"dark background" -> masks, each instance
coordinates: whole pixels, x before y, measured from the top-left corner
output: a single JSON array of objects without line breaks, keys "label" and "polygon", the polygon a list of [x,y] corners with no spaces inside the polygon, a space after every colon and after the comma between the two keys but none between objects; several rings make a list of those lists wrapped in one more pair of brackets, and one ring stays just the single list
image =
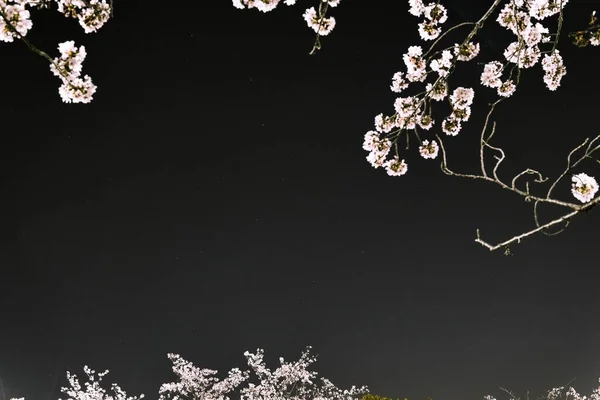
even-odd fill
[{"label": "dark background", "polygon": [[[234,367],[246,367],[243,351],[265,348],[267,365],[275,369],[278,356],[296,360],[307,344],[320,356],[313,368],[342,388],[365,384],[376,394],[413,399],[477,399],[490,392],[502,398],[498,385],[535,395],[576,378],[575,386],[587,395],[600,375],[600,332],[597,260],[599,214],[596,210],[574,221],[566,232],[555,237],[536,236],[512,248],[514,256],[491,253],[474,242],[476,227],[493,243],[534,227],[529,204],[496,186],[442,175],[438,160],[422,160],[414,147],[406,154],[409,174],[395,179],[367,165],[361,141],[377,113],[392,113],[395,95],[388,90],[392,74],[404,68],[401,58],[409,45],[419,44],[415,18],[408,15],[406,2],[344,0],[332,13],[339,23],[316,56],[308,56],[314,37],[300,16],[310,1],[264,14],[252,10],[240,11],[225,0],[194,2],[116,1],[115,17],[95,35],[85,35],[76,22],[51,11],[35,12],[29,39],[54,56],[57,43],[72,39],[88,48],[84,69],[99,87],[91,105],[62,104],[57,92],[59,82],[49,71],[47,63],[20,43],[2,44],[2,117],[0,153],[0,371],[6,398],[55,399],[66,382],[65,370],[83,375],[82,365],[111,370],[105,381],[118,383],[129,393],[155,398],[160,383],[176,380],[165,353],[176,352],[200,366],[225,372]],[[528,166],[555,177],[564,167],[567,153],[586,137],[597,135],[600,49],[572,47],[565,35],[561,47],[568,71],[557,93],[545,89],[540,65],[526,71],[516,95],[498,108],[496,143],[509,153],[501,174],[506,180]],[[481,67],[472,63],[457,72],[456,85],[477,86],[473,116],[459,136],[447,140],[450,168],[476,173],[478,137],[486,103],[495,97],[493,91],[477,84]],[[512,36],[491,22],[482,39],[481,61],[498,60]],[[449,25],[480,17],[487,2],[452,0]],[[586,26],[594,1],[570,1],[565,32]],[[557,188],[560,198],[573,201],[567,180]],[[597,167],[589,164],[580,171],[600,178]],[[542,210],[548,218],[557,210]]]}]

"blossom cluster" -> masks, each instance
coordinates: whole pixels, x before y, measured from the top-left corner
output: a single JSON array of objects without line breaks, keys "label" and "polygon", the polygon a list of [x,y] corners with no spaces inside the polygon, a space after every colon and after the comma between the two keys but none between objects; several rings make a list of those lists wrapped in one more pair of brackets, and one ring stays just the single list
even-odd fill
[{"label": "blossom cluster", "polygon": [[18,0],[12,1],[0,1],[0,40],[6,42],[13,42],[15,38],[25,37],[32,26],[32,22],[30,18],[30,12],[26,8],[30,2],[28,1]]},{"label": "blossom cluster", "polygon": [[[433,82],[426,83],[425,93],[417,96],[407,96],[397,97],[394,103],[395,114],[391,116],[380,114],[375,117],[375,129],[366,133],[362,148],[370,152],[367,159],[374,168],[385,167],[389,175],[397,176],[406,174],[407,168],[405,160],[400,161],[398,154],[392,159],[386,160],[393,144],[390,134],[406,130],[430,130],[435,122],[431,115],[431,107],[426,107],[433,101],[441,101],[448,99],[452,109],[450,115],[442,121],[441,128],[447,135],[454,136],[458,134],[462,127],[461,123],[468,120],[471,114],[471,108],[474,98],[474,92],[473,88],[457,87],[448,97],[448,88],[447,77],[457,61],[470,61],[479,54],[479,44],[471,42],[467,42],[463,44],[456,44],[440,52],[438,56],[426,59],[421,46],[410,46],[407,52],[402,56],[406,71],[398,71],[393,75],[390,90],[395,93],[402,93],[413,83],[424,82],[431,73],[435,76]],[[432,159],[437,158],[439,147],[435,140],[424,140],[419,147],[419,152],[423,158]]]},{"label": "blossom cluster", "polygon": [[447,21],[447,9],[439,3],[430,3],[425,5],[422,0],[409,0],[409,7],[410,5],[409,13],[415,16],[419,17],[423,16],[425,18],[422,22],[418,24],[418,32],[423,40],[433,40],[439,37],[441,33],[441,29],[440,25]]},{"label": "blossom cluster", "polygon": [[[92,370],[88,366],[84,366],[84,371],[88,378],[88,382],[84,383],[85,391],[83,388],[77,376],[67,371],[67,378],[71,387],[62,387],[61,392],[67,395],[69,400],[140,400],[145,397],[143,394],[139,396],[127,396],[126,392],[121,389],[119,385],[113,383],[111,386],[112,395],[108,394],[107,390],[102,387],[101,383],[104,377],[109,371],[107,370],[96,375],[96,371]],[[9,400],[25,400],[25,398],[13,398]]]},{"label": "blossom cluster", "polygon": [[[244,400],[277,399],[302,400],[309,398],[315,400],[357,400],[369,391],[366,386],[358,387],[354,386],[346,390],[338,389],[329,379],[321,378],[321,386],[312,381],[319,374],[306,370],[317,358],[309,355],[311,347],[309,345],[298,361],[288,362],[279,357],[280,367],[273,372],[264,364],[264,351],[258,348],[256,353],[244,352],[247,362],[256,377],[255,383],[249,381],[247,386],[239,390],[239,399]],[[159,387],[159,400],[178,400],[184,398],[201,399],[228,400],[230,393],[239,388],[241,384],[250,379],[250,370],[242,371],[236,367],[230,370],[227,377],[220,381],[216,376],[217,370],[200,369],[177,354],[168,353],[168,357],[172,362],[172,370],[179,378],[179,382],[165,383]],[[141,400],[145,395],[129,396],[116,384],[111,384],[112,396],[100,385],[107,371],[97,374],[85,365],[84,370],[88,377],[84,390],[76,375],[66,372],[71,388],[63,387],[61,391],[69,396],[69,400]],[[24,400],[24,398],[13,398],[12,400]]]},{"label": "blossom cluster", "polygon": [[586,203],[592,200],[595,196],[599,189],[599,186],[596,180],[592,177],[584,173],[580,173],[572,177],[572,193],[574,197],[583,203]]},{"label": "blossom cluster", "polygon": [[[247,9],[255,8],[262,12],[268,12],[274,10],[279,4],[282,0],[233,0],[233,4],[235,8],[242,9],[249,8]],[[284,0],[283,3],[287,5],[294,5],[296,2],[296,0]]]},{"label": "blossom cluster", "polygon": [[[559,1],[551,0],[518,0],[506,3],[500,12],[496,20],[500,26],[504,27],[515,35],[516,39],[507,46],[503,54],[507,63],[516,65],[520,69],[526,69],[534,66],[539,62],[543,52],[540,48],[541,44],[550,42],[551,37],[549,29],[539,21],[561,12],[568,0]],[[499,61],[492,61],[487,63],[481,76],[481,85],[497,89],[498,96],[507,97],[512,95],[516,89],[515,81],[510,77],[502,82],[502,74],[507,65]],[[544,81],[549,89],[555,91],[560,85],[561,79],[567,72],[558,49],[553,48],[549,53],[544,55],[541,65],[544,71]]]},{"label": "blossom cluster", "polygon": [[[59,93],[63,101],[69,103],[90,103],[97,88],[92,82],[90,77],[86,75],[81,78],[81,65],[86,55],[84,46],[77,48],[72,41],[67,41],[58,45],[60,56],[52,60],[44,53],[38,50],[33,50],[51,60],[50,68],[53,73],[61,79],[62,84],[59,88]],[[15,39],[24,39],[33,25],[28,7],[40,7],[48,5],[47,1],[33,0],[0,0],[0,41],[11,42]],[[86,33],[96,32],[110,19],[111,6],[104,0],[55,0],[58,11],[68,18],[76,18]]]},{"label": "blossom cluster", "polygon": [[[400,164],[398,153],[393,159],[385,160],[389,152],[402,130],[430,130],[435,123],[431,115],[431,101],[442,101],[448,98],[451,106],[451,113],[441,121],[441,129],[446,135],[455,136],[461,131],[463,123],[469,120],[471,113],[471,105],[475,94],[473,88],[457,87],[449,97],[448,78],[458,61],[464,62],[473,60],[480,52],[480,44],[466,40],[430,55],[425,54],[421,46],[410,46],[402,58],[406,69],[395,73],[392,78],[391,90],[396,93],[403,93],[412,83],[425,82],[430,74],[434,76],[433,81],[426,83],[425,92],[417,96],[398,97],[395,101],[394,106],[396,113],[391,116],[378,115],[375,119],[375,130],[367,132],[363,146],[369,153],[367,159],[372,166],[376,168],[386,165],[401,166],[402,174],[406,172],[405,164]],[[504,53],[505,63],[498,61],[491,61],[484,65],[480,80],[482,85],[496,89],[499,96],[508,98],[516,91],[516,81],[510,77],[503,79],[502,74],[508,64],[513,63],[519,68],[530,68],[538,62],[542,54],[539,45],[549,41],[549,31],[540,21],[559,12],[567,1],[558,3],[553,0],[511,0],[506,3],[499,13],[496,21],[517,36],[517,40],[509,44]],[[410,14],[425,18],[419,26],[419,33],[423,40],[431,40],[439,37],[441,33],[440,25],[447,21],[447,10],[438,2],[426,4],[421,0],[408,0]],[[542,64],[545,73],[544,80],[549,89],[556,90],[566,72],[559,50],[554,50],[544,56]],[[419,152],[423,158],[434,158],[437,154],[435,141],[425,143],[420,140]]]},{"label": "blossom cluster", "polygon": [[[565,390],[565,386],[561,386],[552,389],[548,391],[545,397],[546,400],[558,400],[562,399],[575,400],[600,400],[600,387],[594,388],[592,392],[589,397],[584,395],[579,394],[574,388],[570,386]],[[496,398],[490,395],[483,396],[483,400],[496,400]]]},{"label": "blossom cluster", "polygon": [[[294,400],[309,398],[320,400],[350,400],[367,392],[367,386],[359,388],[354,386],[348,390],[342,390],[336,387],[327,378],[321,378],[322,385],[316,385],[312,380],[317,376],[316,372],[307,370],[308,366],[316,361],[315,357],[309,355],[310,346],[296,362],[286,362],[283,358],[279,359],[281,366],[274,371],[267,368],[264,362],[264,353],[263,349],[257,349],[256,353],[244,352],[248,364],[257,379],[256,383],[250,382],[244,387],[239,390],[240,400],[249,400],[271,398],[286,398]],[[179,382],[167,383],[162,385],[159,390],[159,400],[175,400],[184,397],[189,397],[213,399],[226,399],[228,394],[250,379],[250,371],[242,371],[236,368],[232,369],[226,378],[221,381],[214,376],[218,371],[206,369],[200,369],[176,354],[168,354],[173,364],[173,371],[179,378]]]},{"label": "blossom cluster", "polygon": [[61,0],[56,2],[58,3],[58,11],[68,17],[76,18],[86,33],[90,33],[95,32],[103,26],[109,19],[111,10],[109,4],[104,0]]},{"label": "blossom cluster", "polygon": [[77,103],[91,103],[92,97],[96,90],[96,86],[92,83],[91,78],[87,75],[81,78],[82,64],[87,54],[84,46],[76,47],[74,41],[68,41],[59,44],[58,48],[60,53],[60,57],[55,58],[50,66],[52,73],[61,79],[62,83],[59,89],[59,93],[63,101],[68,103],[72,102]]},{"label": "blossom cluster", "polygon": [[[303,17],[309,28],[311,29],[320,36],[326,36],[333,30],[336,24],[336,21],[334,17],[326,17],[324,10],[327,9],[323,6],[329,6],[334,7],[338,6],[341,0],[319,0],[318,12],[314,7],[307,8],[303,14]],[[250,9],[255,8],[260,11],[267,12],[274,10],[282,1],[280,0],[232,0],[234,7],[241,9]],[[295,4],[297,0],[283,0],[283,3],[290,6]]]},{"label": "blossom cluster", "polygon": [[[540,48],[540,44],[550,42],[551,38],[549,29],[543,25],[541,21],[562,11],[569,0],[517,0],[508,2],[502,9],[496,21],[503,27],[510,31],[516,36],[516,40],[509,44],[503,53],[506,60],[522,69],[531,68],[539,62],[542,52]],[[546,73],[544,80],[550,90],[554,90],[560,85],[560,81],[566,72],[559,51],[553,48],[550,55],[544,56],[543,68]]]},{"label": "blossom cluster", "polygon": [[503,82],[501,78],[504,66],[500,61],[493,61],[486,64],[480,79],[481,85],[497,89],[497,94],[502,97],[509,97],[516,91],[516,84],[512,79],[508,79]]},{"label": "blossom cluster", "polygon": [[[411,45],[403,55],[404,70],[393,74],[390,89],[393,93],[402,94],[416,84],[424,83],[426,88],[415,95],[404,95],[395,99],[393,116],[380,114],[375,117],[374,130],[370,130],[364,135],[363,149],[368,151],[367,160],[374,168],[384,167],[390,176],[400,176],[406,174],[408,167],[406,161],[398,153],[398,142],[403,132],[408,136],[413,130],[419,142],[418,152],[423,159],[435,159],[439,152],[438,143],[432,139],[421,139],[418,130],[429,131],[435,124],[432,114],[432,102],[448,101],[452,111],[441,121],[440,128],[446,135],[455,136],[461,131],[464,122],[470,119],[475,92],[473,88],[459,86],[450,91],[448,81],[458,62],[469,62],[480,54],[480,44],[470,41],[481,27],[478,23],[464,41],[434,52],[432,47],[426,53],[420,45]],[[540,46],[551,41],[550,30],[541,23],[545,19],[561,12],[568,0],[511,0],[500,6],[496,22],[514,34],[517,38],[505,48],[503,61],[496,60],[485,63],[480,78],[481,86],[495,88],[500,98],[510,97],[516,91],[518,79],[513,76],[516,70],[531,68],[540,62],[544,73],[543,79],[548,89],[553,91],[558,88],[567,71],[560,53],[555,44],[550,50],[542,51]],[[441,34],[441,26],[447,19],[447,11],[438,1],[426,4],[421,0],[408,0],[410,14],[425,19],[419,25],[420,38],[426,41],[439,38]],[[573,195],[583,202],[589,201],[596,195],[597,185],[590,176],[573,183]],[[393,148],[396,153],[389,156]],[[502,76],[508,70],[507,78]]]}]

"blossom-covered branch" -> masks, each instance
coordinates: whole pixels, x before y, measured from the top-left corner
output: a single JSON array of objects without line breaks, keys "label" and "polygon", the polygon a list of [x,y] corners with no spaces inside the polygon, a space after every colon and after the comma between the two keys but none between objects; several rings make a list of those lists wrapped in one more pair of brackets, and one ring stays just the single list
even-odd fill
[{"label": "blossom-covered branch", "polygon": [[[439,2],[426,4],[419,0],[409,0],[409,14],[426,19],[419,24],[418,30],[422,40],[434,40],[433,44],[425,53],[419,45],[409,47],[403,58],[406,70],[395,73],[392,79],[391,90],[396,93],[405,93],[416,85],[425,83],[425,89],[413,90],[416,94],[397,97],[394,103],[395,114],[389,116],[379,115],[375,117],[375,129],[366,133],[363,148],[370,153],[366,160],[375,168],[384,167],[390,176],[402,176],[409,170],[405,157],[401,157],[398,142],[404,137],[408,151],[410,135],[414,135],[419,145],[419,154],[426,159],[436,159],[441,146],[442,153],[441,170],[448,175],[491,182],[534,202],[534,213],[536,228],[494,246],[483,240],[478,232],[476,241],[491,250],[499,249],[539,232],[548,233],[548,228],[567,225],[570,219],[583,211],[587,211],[597,204],[598,184],[594,178],[582,172],[572,176],[572,194],[582,205],[552,197],[552,192],[558,182],[570,171],[600,148],[597,144],[598,137],[581,145],[574,152],[589,142],[588,148],[583,156],[571,165],[571,154],[567,171],[556,179],[544,197],[531,194],[528,181],[523,189],[517,188],[517,181],[528,175],[534,175],[534,182],[540,184],[548,180],[539,172],[528,167],[506,184],[498,175],[499,168],[506,157],[504,150],[491,144],[491,139],[495,132],[496,122],[490,122],[496,105],[513,95],[519,84],[523,71],[541,63],[544,82],[549,90],[556,91],[567,71],[559,51],[558,46],[567,0],[495,0],[481,18],[475,22],[463,22],[452,27],[443,33],[440,27],[446,20],[446,10]],[[474,88],[458,86],[449,94],[449,81],[460,61],[471,61],[479,55],[479,45],[473,41],[488,19],[497,12],[496,23],[514,34],[515,40],[506,47],[503,59],[485,62],[480,79],[482,86],[495,89],[498,99],[491,104],[480,136],[479,159],[481,173],[460,173],[450,170],[447,163],[447,153],[439,134],[434,135],[437,140],[420,137],[434,126],[433,103],[447,99],[452,112],[441,121],[440,128],[447,136],[456,136],[470,117],[475,95]],[[569,212],[559,218],[543,223],[538,220],[538,204],[551,204],[568,208]],[[461,41],[443,49],[435,49],[441,38],[451,32],[467,26],[473,26]],[[553,33],[541,22],[557,15],[557,27]],[[495,161],[491,166],[486,164],[486,153],[492,151]],[[393,149],[395,154],[389,157]]]},{"label": "blossom-covered branch", "polygon": [[[420,45],[411,45],[403,56],[404,68],[393,75],[390,88],[393,93],[404,94],[394,100],[394,114],[376,116],[374,129],[367,132],[362,146],[368,152],[367,161],[375,168],[384,168],[389,176],[402,176],[408,172],[407,157],[401,154],[399,143],[404,139],[406,151],[410,149],[410,137],[414,136],[418,144],[418,152],[423,159],[436,159],[442,146],[443,159],[440,166],[447,175],[492,182],[533,202],[536,228],[496,245],[484,241],[478,233],[476,241],[493,251],[539,232],[550,234],[549,228],[560,226],[564,228],[572,217],[593,207],[597,202],[598,183],[593,177],[582,172],[572,176],[572,195],[584,205],[572,203],[550,196],[557,183],[583,160],[591,157],[598,147],[591,147],[597,138],[592,141],[586,154],[578,161],[569,165],[565,173],[556,179],[544,197],[530,193],[529,181],[525,181],[525,189],[519,189],[516,182],[534,174],[534,183],[542,184],[547,180],[540,172],[527,168],[515,176],[510,183],[504,182],[498,175],[499,168],[506,157],[504,150],[491,144],[496,125],[491,119],[496,105],[513,95],[518,87],[524,71],[539,64],[543,73],[543,80],[549,90],[556,91],[567,71],[558,47],[564,19],[564,10],[569,0],[491,0],[489,7],[478,20],[461,22],[444,31],[443,26],[448,21],[448,12],[440,1],[426,3],[422,0],[408,0],[408,13],[418,18],[417,31],[422,41],[433,41],[427,51]],[[439,134],[427,135],[435,125],[434,112],[439,114],[440,110],[436,104],[446,100],[451,109],[438,126],[448,136],[457,136],[471,116],[476,89],[457,85],[451,90],[450,79],[461,63],[473,61],[479,56],[480,46],[476,40],[480,31],[491,18],[514,35],[514,40],[508,44],[503,54],[504,59],[485,61],[480,78],[481,85],[495,90],[498,99],[491,104],[480,138],[479,158],[481,174],[456,173],[448,168],[446,151]],[[307,10],[304,17],[309,26],[318,34],[311,54],[320,48],[320,35],[329,34],[335,25],[335,20],[324,17],[329,5],[336,6],[340,1],[319,0],[318,12],[314,7]],[[593,12],[587,30],[569,34],[576,45],[599,45],[600,27]],[[550,204],[567,208],[569,212],[557,219],[543,223],[539,221],[538,208],[539,204]],[[281,0],[232,0],[237,8],[256,8],[264,12],[274,10]],[[462,39],[444,48],[437,48],[441,39],[468,29]],[[495,164],[486,166],[486,152],[494,152]],[[555,29],[545,21],[557,20]],[[283,0],[286,5],[294,5],[296,0]],[[487,134],[491,122],[491,133]]]},{"label": "blossom-covered branch", "polygon": [[[28,8],[50,8],[51,0],[0,0],[0,40],[6,42],[13,42],[15,38],[25,43],[29,49],[49,61],[51,72],[61,80],[62,84],[59,89],[59,93],[63,101],[69,103],[88,103],[92,101],[96,88],[91,79],[88,75],[81,77],[82,63],[87,54],[84,46],[76,47],[73,41],[66,41],[58,45],[60,56],[56,58],[51,57],[31,43],[26,37],[33,24]],[[76,18],[86,33],[94,33],[103,26],[112,14],[112,2],[108,3],[104,0],[54,0],[58,11],[68,18]]]},{"label": "blossom-covered branch", "polygon": [[[328,35],[334,28],[336,24],[335,18],[326,16],[329,7],[337,7],[341,0],[314,0],[318,2],[317,8],[313,7],[307,8],[302,16],[308,26],[317,34],[310,54],[312,55],[321,49],[321,44],[320,37]],[[239,9],[250,9],[255,8],[260,11],[267,12],[274,10],[281,2],[281,0],[232,0],[235,7]],[[289,6],[296,4],[296,0],[283,0],[283,3]]]}]

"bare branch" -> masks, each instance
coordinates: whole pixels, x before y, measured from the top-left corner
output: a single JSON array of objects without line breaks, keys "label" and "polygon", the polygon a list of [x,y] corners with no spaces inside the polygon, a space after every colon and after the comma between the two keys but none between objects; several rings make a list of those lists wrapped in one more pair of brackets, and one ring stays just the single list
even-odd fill
[{"label": "bare branch", "polygon": [[477,237],[475,241],[480,244],[487,248],[491,251],[493,251],[506,246],[514,242],[520,243],[521,240],[550,227],[563,222],[577,215],[581,211],[575,210],[570,213],[563,216],[547,223],[535,229],[529,231],[505,241],[495,245],[493,245],[481,239],[480,232],[477,228]]},{"label": "bare branch", "polygon": [[[496,177],[494,178],[488,176],[458,173],[449,169],[447,163],[447,153],[443,141],[439,135],[435,135],[440,143],[440,147],[442,154],[441,170],[447,175],[473,179],[483,180],[494,183],[505,189],[518,194],[524,197],[526,201],[540,201],[538,202],[553,204],[575,210],[581,207],[577,204],[558,200],[550,198],[545,198],[534,196],[527,192],[518,189],[508,185]],[[502,150],[486,144],[488,146],[494,149],[497,149],[504,154]]]},{"label": "bare branch", "polygon": [[479,229],[477,229],[477,237],[475,242],[479,243],[491,251],[504,247],[515,242],[520,243],[521,239],[531,236],[536,233],[553,226],[562,223],[568,223],[570,219],[571,219],[582,212],[587,212],[600,203],[600,195],[590,202],[582,205],[576,206],[575,210],[551,221],[534,229],[500,243],[496,245],[492,245],[481,238]]},{"label": "bare branch", "polygon": [[499,387],[499,389],[503,391],[512,397],[510,399],[519,400],[519,398],[515,396],[513,392],[508,389],[507,389],[503,387]]},{"label": "bare branch", "polygon": [[[516,189],[516,182],[520,177],[526,175],[524,174],[534,175],[532,174],[537,174],[537,178],[533,181],[537,183],[542,183],[547,181],[548,179],[549,178],[544,178],[541,173],[536,170],[535,170],[528,168],[527,169],[523,171],[514,177],[511,182],[511,188]],[[528,189],[527,192],[529,192]]]}]

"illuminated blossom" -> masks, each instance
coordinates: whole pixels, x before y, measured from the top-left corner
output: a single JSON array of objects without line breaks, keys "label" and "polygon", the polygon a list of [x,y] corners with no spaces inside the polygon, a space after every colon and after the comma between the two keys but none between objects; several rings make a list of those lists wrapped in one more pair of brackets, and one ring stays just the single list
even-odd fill
[{"label": "illuminated blossom", "polygon": [[426,65],[425,61],[422,57],[422,48],[419,46],[410,46],[407,52],[403,56],[403,60],[407,68],[406,77],[410,82],[421,82],[425,80],[426,76]]},{"label": "illuminated blossom", "polygon": [[510,97],[515,92],[516,88],[516,87],[515,83],[511,80],[507,80],[500,85],[497,90],[498,95],[504,97]]},{"label": "illuminated blossom", "polygon": [[461,45],[455,44],[454,49],[454,53],[459,61],[469,61],[478,55],[480,51],[480,47],[479,43],[468,42],[467,44]]},{"label": "illuminated blossom", "polygon": [[529,5],[529,14],[533,17],[540,20],[544,19],[555,14],[559,13],[562,8],[568,3],[568,0],[530,0]]},{"label": "illuminated blossom", "polygon": [[444,100],[447,96],[448,91],[447,90],[447,83],[444,79],[440,79],[435,85],[435,86],[429,82],[426,86],[426,91],[431,99],[438,101]]},{"label": "illuminated blossom", "polygon": [[436,23],[429,21],[424,21],[418,24],[418,31],[421,38],[426,41],[436,39],[441,33],[441,29]]},{"label": "illuminated blossom", "polygon": [[447,76],[451,67],[454,56],[450,50],[444,50],[441,55],[440,58],[432,60],[430,63],[431,70],[437,72],[441,76]]},{"label": "illuminated blossom", "polygon": [[82,64],[87,54],[84,46],[76,47],[73,41],[68,41],[59,44],[58,48],[60,53],[59,57],[53,59],[53,61],[50,65],[50,69],[53,74],[61,79],[62,84],[59,88],[59,94],[64,102],[69,103],[87,103],[91,102],[96,91],[96,87],[92,82],[91,78],[86,74],[83,78],[80,76],[82,69]]},{"label": "illuminated blossom", "polygon": [[418,121],[418,125],[424,130],[428,130],[433,126],[434,122],[434,121],[430,115],[422,114]]},{"label": "illuminated blossom", "polygon": [[453,92],[450,98],[453,108],[463,109],[469,107],[473,103],[474,95],[474,90],[471,88],[457,87]]},{"label": "illuminated blossom", "polygon": [[518,42],[513,42],[508,46],[504,52],[504,55],[507,60],[508,61],[515,64],[520,68],[529,68],[535,65],[539,60],[541,52],[538,46],[529,47],[525,46]]},{"label": "illuminated blossom", "polygon": [[545,73],[544,77],[544,81],[549,89],[553,91],[557,89],[560,85],[561,79],[566,73],[566,67],[564,66],[562,58],[557,49],[552,54],[548,55],[544,55],[542,62],[542,67]]},{"label": "illuminated blossom", "polygon": [[500,78],[502,74],[503,65],[497,61],[493,61],[488,63],[484,66],[484,70],[481,76],[480,80],[482,85],[487,87],[498,88],[502,83]]},{"label": "illuminated blossom", "polygon": [[439,151],[439,147],[435,140],[433,140],[430,142],[427,140],[423,140],[423,141],[420,147],[419,146],[419,151],[421,156],[426,159],[435,159],[437,156]]},{"label": "illuminated blossom", "polygon": [[404,74],[401,72],[397,72],[393,75],[392,82],[392,83],[390,87],[393,92],[399,93],[401,92],[409,86],[409,82],[407,82],[404,78]]},{"label": "illuminated blossom", "polygon": [[2,6],[2,10],[6,18],[0,16],[0,41],[13,42],[14,38],[19,38],[26,35],[32,26],[32,22],[30,19],[30,12],[25,9],[26,2],[17,2],[13,4],[6,4],[3,0],[0,4]]},{"label": "illuminated blossom", "polygon": [[383,114],[380,114],[375,117],[375,127],[377,131],[383,133],[387,133],[391,131],[395,126],[396,122],[396,120],[392,117],[383,116]]},{"label": "illuminated blossom", "polygon": [[319,17],[314,7],[310,7],[312,8],[307,9],[303,15],[304,18],[308,26],[315,31],[318,35],[323,36],[327,35],[334,29],[336,21],[333,17],[325,18],[327,17]]},{"label": "illuminated blossom", "polygon": [[584,173],[580,173],[572,177],[572,192],[573,196],[583,203],[586,203],[592,200],[598,191],[599,187],[597,181],[592,177]]},{"label": "illuminated blossom", "polygon": [[389,153],[392,144],[390,140],[385,138],[380,138],[380,134],[375,131],[370,131],[365,135],[363,145],[363,149],[369,151],[369,155],[367,156],[367,160],[374,168],[378,168],[383,166],[386,158]]},{"label": "illuminated blossom", "polygon": [[409,4],[410,8],[409,9],[409,13],[415,16],[419,17],[423,14],[425,10],[425,6],[422,0],[409,0]]},{"label": "illuminated blossom", "polygon": [[[309,366],[316,361],[316,357],[309,355],[310,345],[297,361],[287,363],[281,356],[279,360],[280,366],[272,371],[264,364],[264,350],[258,349],[254,354],[247,351],[244,353],[250,370],[231,369],[225,378],[221,380],[215,376],[218,371],[205,368],[201,369],[177,354],[168,353],[168,357],[172,363],[172,369],[179,381],[161,384],[158,400],[202,399],[209,400],[224,400],[237,397],[242,400],[280,399],[357,400],[369,391],[365,385],[359,388],[355,386],[343,390],[337,387],[328,379],[321,377],[319,383],[312,381],[318,376],[317,372],[307,370]],[[67,395],[69,400],[139,400],[144,398],[143,394],[139,396],[129,396],[116,383],[111,385],[112,394],[104,388],[102,381],[108,371],[97,374],[87,366],[83,368],[88,377],[88,382],[81,384],[76,375],[66,372],[70,387],[62,387],[61,392]],[[248,382],[252,372],[257,377],[252,382]],[[22,398],[10,400],[25,400]],[[245,387],[240,386],[247,383]]]},{"label": "illuminated blossom", "polygon": [[442,121],[442,131],[448,135],[451,136],[456,136],[460,131],[462,127],[461,123],[462,122],[453,115],[450,115]]},{"label": "illuminated blossom", "polygon": [[385,164],[386,171],[388,175],[393,176],[400,176],[406,174],[407,170],[407,165],[404,160],[400,160],[398,156],[396,156],[392,159],[387,161]]}]

